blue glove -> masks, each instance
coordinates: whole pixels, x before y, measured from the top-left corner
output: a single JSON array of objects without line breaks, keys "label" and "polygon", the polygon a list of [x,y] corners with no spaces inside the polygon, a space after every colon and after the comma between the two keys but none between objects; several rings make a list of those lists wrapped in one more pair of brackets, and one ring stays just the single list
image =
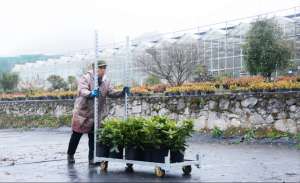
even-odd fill
[{"label": "blue glove", "polygon": [[126,93],[128,97],[129,96],[131,95],[130,91],[130,87],[125,86],[123,89],[123,94],[125,95]]},{"label": "blue glove", "polygon": [[91,97],[95,98],[93,97],[99,97],[100,93],[99,88],[97,89],[95,89],[91,91],[90,96]]}]

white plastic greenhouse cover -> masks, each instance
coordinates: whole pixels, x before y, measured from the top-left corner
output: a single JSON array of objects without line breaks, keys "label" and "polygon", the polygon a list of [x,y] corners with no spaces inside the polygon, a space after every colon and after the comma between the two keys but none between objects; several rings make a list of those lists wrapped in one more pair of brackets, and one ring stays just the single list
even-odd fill
[{"label": "white plastic greenhouse cover", "polygon": [[[211,26],[197,28],[190,30],[165,34],[151,33],[147,33],[132,41],[130,48],[129,48],[131,55],[138,55],[148,48],[159,48],[163,45],[177,42],[178,43],[188,43],[196,41],[203,43],[203,41],[207,41],[202,49],[210,45],[209,40],[219,40],[224,41],[227,32],[227,41],[240,43],[240,39],[245,37],[246,32],[248,31],[251,25],[250,23],[251,19],[246,19],[240,22],[234,21],[236,22],[223,23],[210,27]],[[21,81],[32,81],[39,77],[45,80],[49,75],[56,74],[63,76],[65,78],[71,75],[78,77],[82,74],[84,69],[91,65],[94,59],[94,54],[92,50],[68,55],[62,56],[58,58],[53,58],[46,61],[38,61],[34,63],[18,64],[11,70],[20,74]],[[138,69],[133,64],[133,59],[128,57],[128,48],[124,43],[120,45],[118,44],[111,47],[105,47],[101,48],[102,52],[99,53],[101,59],[103,59],[107,61],[109,65],[110,77],[115,83],[121,83],[120,77],[124,74],[124,64],[128,64],[128,66],[132,67],[132,72],[138,72],[134,69]],[[300,22],[300,16],[296,17],[292,15],[285,17],[275,17],[276,20],[284,30],[288,36],[295,36],[295,21]],[[206,53],[203,58],[206,61],[210,61],[210,55],[216,55],[213,49],[214,54],[208,52],[210,50],[205,50]],[[137,73],[135,77],[139,79],[142,77]],[[215,44],[213,46],[217,48]]]}]

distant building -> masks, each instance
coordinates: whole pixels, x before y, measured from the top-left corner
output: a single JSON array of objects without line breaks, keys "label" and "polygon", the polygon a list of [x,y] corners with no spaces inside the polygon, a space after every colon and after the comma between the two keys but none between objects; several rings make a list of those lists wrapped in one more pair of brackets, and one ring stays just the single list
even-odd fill
[{"label": "distant building", "polygon": [[[108,64],[107,72],[109,77],[113,84],[118,85],[128,83],[142,84],[147,76],[138,65],[135,58],[149,48],[161,49],[162,45],[166,44],[183,43],[192,43],[196,45],[197,53],[197,63],[205,65],[209,72],[213,75],[229,74],[236,77],[243,75],[247,75],[241,46],[244,42],[246,33],[250,28],[250,21],[245,19],[239,23],[230,22],[209,27],[202,27],[201,29],[179,32],[173,34],[159,35],[137,39],[131,42],[130,46],[120,45],[108,48],[101,49],[99,53],[100,58],[106,60]],[[29,63],[22,65],[16,65],[12,70],[19,73],[24,86],[30,86],[45,87],[49,86],[46,80],[51,74],[59,75],[66,79],[70,75],[78,77],[85,72],[94,60],[94,56],[92,52],[88,53],[80,53],[70,56],[64,56],[57,59],[51,59],[43,62]],[[278,23],[278,26],[282,28],[285,38],[292,41],[294,45],[294,54],[293,61],[296,65],[296,68],[300,68],[300,14],[296,14],[280,17],[274,17]]]}]

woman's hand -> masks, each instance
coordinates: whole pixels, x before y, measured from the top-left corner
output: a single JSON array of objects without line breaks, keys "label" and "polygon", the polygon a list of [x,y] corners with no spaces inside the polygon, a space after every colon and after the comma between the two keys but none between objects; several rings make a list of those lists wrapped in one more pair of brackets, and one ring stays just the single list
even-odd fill
[{"label": "woman's hand", "polygon": [[100,93],[100,92],[99,88],[92,90],[90,94],[90,97],[94,98],[95,97],[99,97]]},{"label": "woman's hand", "polygon": [[130,87],[125,86],[123,89],[122,93],[125,95],[126,93],[128,97],[129,96],[131,95],[130,91]]}]

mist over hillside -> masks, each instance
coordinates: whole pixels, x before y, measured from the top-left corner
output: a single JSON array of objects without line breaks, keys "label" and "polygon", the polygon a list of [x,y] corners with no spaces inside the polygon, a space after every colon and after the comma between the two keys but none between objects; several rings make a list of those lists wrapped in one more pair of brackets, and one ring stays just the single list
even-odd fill
[{"label": "mist over hillside", "polygon": [[8,72],[9,71],[13,68],[15,64],[22,64],[30,62],[42,61],[46,61],[48,59],[53,58],[57,58],[61,56],[57,55],[51,55],[35,54],[31,54],[29,55],[23,55],[8,57],[0,57],[0,73],[4,72]]}]

